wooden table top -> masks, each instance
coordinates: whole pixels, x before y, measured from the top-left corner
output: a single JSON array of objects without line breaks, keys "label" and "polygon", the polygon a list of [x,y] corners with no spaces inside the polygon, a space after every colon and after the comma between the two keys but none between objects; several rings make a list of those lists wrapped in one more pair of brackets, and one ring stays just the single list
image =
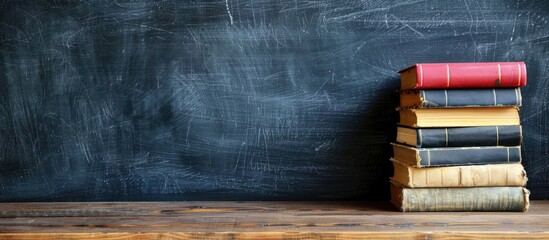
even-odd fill
[{"label": "wooden table top", "polygon": [[530,238],[539,239],[549,239],[549,201],[532,201],[530,210],[524,213],[516,212],[407,213],[400,213],[387,202],[312,202],[308,201],[284,202],[260,202],[206,201],[196,202],[186,201],[184,202],[138,202],[30,203],[0,203],[0,239],[95,239],[99,238],[116,239],[185,239],[189,238],[216,239],[362,239],[366,237],[374,239],[398,239],[407,238],[421,239],[470,238],[476,237],[504,239]]}]

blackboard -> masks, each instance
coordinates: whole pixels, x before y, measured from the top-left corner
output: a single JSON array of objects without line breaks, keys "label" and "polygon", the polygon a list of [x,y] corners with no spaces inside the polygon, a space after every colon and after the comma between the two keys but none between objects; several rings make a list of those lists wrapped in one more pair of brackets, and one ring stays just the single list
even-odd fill
[{"label": "blackboard", "polygon": [[549,1],[472,1],[304,1],[292,0],[270,1],[236,0],[212,1],[1,1],[0,9],[0,201],[112,201],[161,200],[388,200],[388,177],[392,174],[389,142],[395,137],[398,78],[397,70],[418,62],[526,61],[529,83],[523,90],[524,106],[520,111],[524,134],[522,152],[533,200],[549,198],[548,137]]}]

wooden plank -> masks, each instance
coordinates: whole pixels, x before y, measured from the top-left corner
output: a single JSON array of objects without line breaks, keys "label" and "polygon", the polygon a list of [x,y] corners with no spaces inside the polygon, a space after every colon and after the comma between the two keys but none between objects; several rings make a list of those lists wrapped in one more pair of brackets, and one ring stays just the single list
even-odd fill
[{"label": "wooden plank", "polygon": [[[69,217],[84,216],[90,217],[97,216],[170,216],[187,215],[193,213],[244,213],[251,212],[272,213],[276,212],[283,213],[297,213],[304,214],[311,211],[317,214],[334,215],[340,213],[361,215],[367,214],[395,215],[402,216],[401,212],[388,203],[384,202],[343,202],[333,201],[321,202],[303,201],[249,202],[223,201],[186,201],[184,202],[74,202],[53,203],[49,202],[41,203],[0,203],[0,218],[13,217],[38,217],[65,216]],[[481,212],[456,212],[450,214],[467,216],[476,215],[507,215],[511,214],[528,215],[549,215],[549,201],[533,201],[529,211],[522,213],[496,212],[485,213]],[[446,215],[448,213],[405,213],[407,214]]]},{"label": "wooden plank", "polygon": [[387,203],[353,202],[168,202],[94,203],[0,203],[0,239],[94,239],[98,238],[117,239],[183,239],[187,238],[240,239],[314,239],[322,237],[328,239],[360,239],[367,237],[379,239],[397,238],[426,238],[430,239],[479,237],[505,239],[519,238],[549,239],[549,201],[534,201],[529,211],[525,213],[508,212],[438,213],[400,213]]},{"label": "wooden plank", "polygon": [[235,239],[250,240],[254,239],[269,240],[274,240],[291,239],[295,240],[308,239],[322,239],[326,240],[335,239],[341,240],[384,239],[430,239],[434,240],[461,239],[530,239],[547,239],[547,234],[543,233],[530,233],[526,235],[523,233],[507,233],[473,232],[464,233],[442,232],[429,233],[413,232],[406,233],[398,232],[298,232],[211,232],[213,233],[195,232],[185,233],[177,232],[159,233],[96,233],[92,234],[84,233],[63,233],[45,234],[41,233],[19,234],[4,234],[0,233],[0,239],[36,240],[47,239],[71,239],[88,240],[92,239],[141,240],[166,239]]}]

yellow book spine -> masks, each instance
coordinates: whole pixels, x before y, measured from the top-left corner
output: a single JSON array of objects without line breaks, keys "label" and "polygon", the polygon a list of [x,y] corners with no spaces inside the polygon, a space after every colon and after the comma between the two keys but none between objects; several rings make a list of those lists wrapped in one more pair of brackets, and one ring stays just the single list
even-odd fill
[{"label": "yellow book spine", "polygon": [[518,163],[514,164],[501,164],[479,165],[463,166],[441,167],[419,168],[415,168],[411,166],[406,166],[398,162],[392,164],[399,164],[403,166],[395,166],[395,171],[403,171],[397,169],[402,169],[406,171],[408,176],[407,182],[403,182],[403,178],[397,179],[393,179],[406,186],[412,188],[435,187],[469,187],[492,186],[525,186],[527,181],[526,173],[522,165]]}]

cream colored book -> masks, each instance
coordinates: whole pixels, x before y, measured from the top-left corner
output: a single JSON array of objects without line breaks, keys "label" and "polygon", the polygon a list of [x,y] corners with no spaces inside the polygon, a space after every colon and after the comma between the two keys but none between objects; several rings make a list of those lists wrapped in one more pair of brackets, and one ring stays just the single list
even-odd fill
[{"label": "cream colored book", "polygon": [[528,210],[529,206],[529,191],[522,187],[505,186],[497,187],[481,187],[459,188],[408,188],[397,183],[391,181],[391,201],[400,211],[407,212],[423,212],[442,211],[446,212],[455,211],[515,211],[522,212]]},{"label": "cream colored book", "polygon": [[410,188],[437,187],[470,187],[493,186],[525,186],[527,181],[526,173],[522,165],[518,163],[510,164],[498,164],[478,165],[462,166],[440,167],[416,168],[391,158],[394,168],[394,174],[391,179],[396,182]]},{"label": "cream colored book", "polygon": [[468,107],[464,108],[434,108],[412,109],[399,109],[400,120],[399,124],[402,125],[416,128],[429,127],[459,127],[482,126],[520,125],[519,113],[517,107]]}]

